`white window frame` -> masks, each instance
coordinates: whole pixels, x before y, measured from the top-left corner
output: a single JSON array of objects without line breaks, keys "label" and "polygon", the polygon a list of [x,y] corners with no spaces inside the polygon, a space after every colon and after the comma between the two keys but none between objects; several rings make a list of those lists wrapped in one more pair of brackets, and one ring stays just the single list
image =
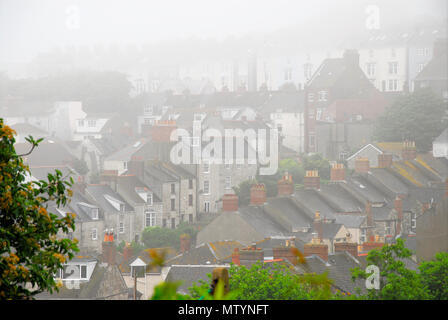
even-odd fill
[{"label": "white window frame", "polygon": [[209,173],[210,171],[210,165],[209,163],[204,161],[203,164],[203,173]]},{"label": "white window frame", "polygon": [[96,120],[92,119],[90,119],[87,121],[87,125],[90,129],[92,127],[96,127]]},{"label": "white window frame", "polygon": [[231,189],[232,182],[231,181],[231,176],[226,176],[225,179],[225,189]]},{"label": "white window frame", "polygon": [[208,201],[204,201],[204,212],[208,213],[209,211],[210,213],[210,202]]},{"label": "white window frame", "polygon": [[98,240],[98,229],[96,228],[92,228],[91,237],[92,240]]},{"label": "white window frame", "polygon": [[126,231],[123,230],[125,230],[124,226],[124,222],[119,222],[119,233],[122,234]]},{"label": "white window frame", "polygon": [[[208,180],[204,180],[203,183],[204,194],[208,195],[209,193],[210,195],[210,181]],[[206,187],[207,185],[207,189]]]},{"label": "white window frame", "polygon": [[147,194],[147,204],[151,206],[153,205],[153,194],[149,192]]},{"label": "white window frame", "polygon": [[[156,226],[156,212],[152,210],[146,210],[145,213],[145,227],[152,227]],[[149,220],[149,225],[148,223]]]},{"label": "white window frame", "polygon": [[327,101],[327,97],[328,93],[327,91],[319,91],[318,94],[318,101]]}]

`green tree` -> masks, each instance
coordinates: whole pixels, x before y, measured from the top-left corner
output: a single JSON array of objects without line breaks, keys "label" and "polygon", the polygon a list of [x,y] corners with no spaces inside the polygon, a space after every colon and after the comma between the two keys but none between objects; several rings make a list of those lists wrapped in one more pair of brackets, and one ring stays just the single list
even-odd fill
[{"label": "green tree", "polygon": [[[417,300],[430,298],[427,288],[422,282],[419,275],[416,271],[406,268],[404,260],[412,257],[412,252],[406,248],[402,239],[397,239],[396,244],[386,245],[379,250],[370,250],[366,258],[368,265],[374,265],[378,267],[380,271],[380,285],[379,289],[370,289],[364,298],[375,300]],[[357,267],[353,271],[351,276],[355,279],[360,278],[367,279],[369,275],[363,270]]]},{"label": "green tree", "polygon": [[[241,300],[298,300],[321,299],[329,299],[332,297],[331,288],[331,280],[328,279],[326,274],[318,275],[313,274],[301,275],[295,273],[289,268],[283,265],[278,264],[266,265],[261,262],[257,262],[250,267],[232,265],[229,270],[229,287],[234,299]],[[198,299],[209,286],[209,282],[200,280],[188,289],[193,299]],[[208,278],[212,279],[210,273]]]},{"label": "green tree", "polygon": [[448,300],[448,252],[441,252],[437,253],[434,259],[430,261],[423,261],[419,267],[421,279],[424,285],[428,288],[431,299],[440,300]]},{"label": "green tree", "polygon": [[447,108],[443,101],[438,97],[428,88],[423,89],[398,97],[396,101],[385,112],[378,120],[374,130],[374,137],[380,141],[398,141],[411,140],[416,142],[416,146],[419,151],[425,152],[431,150],[432,146],[432,142],[443,130],[447,125],[444,119]]},{"label": "green tree", "polygon": [[183,234],[188,234],[191,239],[195,239],[197,233],[197,229],[193,226],[185,223],[181,223],[176,229],[165,228],[155,227],[149,227],[144,230],[142,236],[142,241],[146,248],[150,248],[171,247],[179,249],[180,245],[180,236]]},{"label": "green tree", "polygon": [[[35,182],[26,182],[26,176],[30,173],[29,169],[23,162],[22,155],[18,155],[14,148],[14,136],[15,132],[0,119],[0,267],[0,299],[26,299],[31,298],[36,294],[47,290],[51,293],[58,288],[53,276],[62,266],[65,261],[72,258],[74,252],[78,250],[76,242],[68,239],[57,239],[58,232],[67,233],[74,230],[74,214],[67,214],[63,219],[47,211],[49,203],[54,203],[58,206],[65,206],[68,200],[66,193],[70,195],[71,191],[66,189],[73,182],[64,181],[61,172],[56,170],[55,174],[49,174],[48,179]],[[26,138],[31,144],[31,153],[41,140],[35,141],[32,137]],[[33,285],[32,289],[26,285]]]},{"label": "green tree", "polygon": [[250,190],[251,186],[256,182],[252,180],[248,180],[240,183],[237,187],[233,187],[234,192],[238,195],[239,199],[239,204],[242,205],[248,205],[250,202]]}]

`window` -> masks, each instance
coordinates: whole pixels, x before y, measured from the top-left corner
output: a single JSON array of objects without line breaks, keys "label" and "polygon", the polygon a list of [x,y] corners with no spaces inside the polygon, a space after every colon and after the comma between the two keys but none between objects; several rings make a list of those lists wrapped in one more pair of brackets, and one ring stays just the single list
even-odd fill
[{"label": "window", "polygon": [[427,56],[430,54],[430,49],[428,48],[424,48],[424,55]]},{"label": "window", "polygon": [[209,173],[209,163],[205,162],[203,164],[203,173]]},{"label": "window", "polygon": [[231,189],[231,176],[226,176],[225,179],[225,189]]},{"label": "window", "polygon": [[417,51],[417,55],[421,56],[424,55],[424,48],[418,48]]},{"label": "window", "polygon": [[361,228],[360,242],[363,243],[361,242],[366,242],[366,230],[364,227],[362,230]]},{"label": "window", "polygon": [[80,127],[84,127],[84,120],[78,120],[78,126]]},{"label": "window", "polygon": [[327,91],[319,91],[318,94],[318,101],[327,101]]},{"label": "window", "polygon": [[425,65],[424,63],[420,63],[418,66],[418,72],[421,72],[423,69]]},{"label": "window", "polygon": [[148,211],[145,212],[145,227],[152,227],[156,225],[156,213],[148,210]]},{"label": "window", "polygon": [[193,180],[191,179],[189,179],[189,189],[193,189]]},{"label": "window", "polygon": [[207,212],[207,214],[210,210],[210,203],[209,201],[205,201],[204,204],[204,212]]},{"label": "window", "polygon": [[189,223],[193,223],[193,214],[189,214]]},{"label": "window", "polygon": [[80,268],[81,279],[87,279],[87,266],[85,265],[81,265]]},{"label": "window", "polygon": [[314,100],[314,94],[313,93],[309,93],[308,96],[308,100],[309,102],[313,102]]},{"label": "window", "polygon": [[319,107],[316,111],[316,120],[321,120],[322,113],[322,109],[320,108]]},{"label": "window", "polygon": [[127,161],[123,162],[123,166],[124,170],[127,170],[127,162],[125,162]]},{"label": "window", "polygon": [[398,89],[398,80],[394,79],[395,80],[389,80],[388,85],[388,90],[391,91],[397,91]]},{"label": "window", "polygon": [[374,76],[375,74],[376,68],[376,64],[374,63],[367,63],[367,75],[370,76]]},{"label": "window", "polygon": [[312,64],[308,63],[304,64],[304,74],[306,80],[307,78],[307,80],[311,78],[312,74]]},{"label": "window", "polygon": [[147,125],[152,125],[153,124],[153,120],[150,118],[144,118],[144,124]]},{"label": "window", "polygon": [[167,224],[166,219],[163,219],[162,222],[162,227],[165,228],[166,228]]},{"label": "window", "polygon": [[411,217],[411,229],[414,231],[416,228],[416,218],[417,216],[414,212]]},{"label": "window", "polygon": [[394,48],[392,48],[391,51],[391,57],[395,58],[396,56],[396,52]]},{"label": "window", "polygon": [[153,108],[150,106],[145,106],[144,109],[144,114],[147,115],[152,115],[153,113]]},{"label": "window", "polygon": [[93,240],[97,240],[98,238],[98,233],[97,228],[93,228],[92,231],[91,235],[92,239]]},{"label": "window", "polygon": [[147,204],[149,205],[153,205],[153,194],[151,193],[147,193]]},{"label": "window", "polygon": [[193,206],[193,196],[191,193],[189,196],[189,205],[190,207]]},{"label": "window", "polygon": [[175,194],[175,184],[171,184],[171,194]]},{"label": "window", "polygon": [[242,164],[238,163],[237,162],[236,167],[238,169],[240,169],[244,166]]},{"label": "window", "polygon": [[119,233],[122,233],[120,234],[124,233],[124,224],[125,223],[121,222],[119,224]]},{"label": "window", "polygon": [[120,211],[123,212],[125,211],[125,205],[121,203],[120,206]]},{"label": "window", "polygon": [[309,135],[309,145],[311,146],[315,146],[315,136],[313,135]]},{"label": "window", "polygon": [[291,68],[287,68],[284,72],[284,80],[287,81],[291,81],[292,79],[292,70]]},{"label": "window", "polygon": [[92,219],[94,220],[98,220],[98,208],[93,208],[91,211],[92,215]]},{"label": "window", "polygon": [[204,194],[209,194],[210,192],[210,184],[208,180],[205,180],[204,183]]},{"label": "window", "polygon": [[171,207],[171,211],[175,211],[175,199],[171,199],[170,201]]},{"label": "window", "polygon": [[88,120],[87,125],[88,123],[88,127],[95,127],[96,125],[96,120]]},{"label": "window", "polygon": [[176,226],[175,222],[175,218],[171,218],[171,228],[174,229],[175,229]]},{"label": "window", "polygon": [[390,62],[388,63],[389,69],[389,74],[397,74],[398,70],[398,62]]},{"label": "window", "polygon": [[385,233],[387,235],[391,235],[392,233],[392,222],[388,221],[386,222]]}]

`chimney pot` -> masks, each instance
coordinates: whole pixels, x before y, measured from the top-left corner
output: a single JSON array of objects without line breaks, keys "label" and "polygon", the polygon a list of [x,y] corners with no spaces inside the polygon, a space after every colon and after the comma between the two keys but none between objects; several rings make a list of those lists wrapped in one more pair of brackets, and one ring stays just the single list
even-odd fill
[{"label": "chimney pot", "polygon": [[254,205],[258,206],[259,205],[263,205],[266,201],[266,189],[264,184],[253,184],[250,190],[250,205]]}]

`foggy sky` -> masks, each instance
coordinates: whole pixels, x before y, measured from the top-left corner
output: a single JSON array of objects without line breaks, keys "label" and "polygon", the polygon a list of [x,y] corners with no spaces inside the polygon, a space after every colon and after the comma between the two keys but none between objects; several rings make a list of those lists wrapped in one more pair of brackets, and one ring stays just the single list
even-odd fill
[{"label": "foggy sky", "polygon": [[[446,0],[308,0],[162,0],[158,1],[148,0],[0,0],[0,61],[22,61],[30,59],[38,53],[60,46],[70,45],[117,44],[170,42],[191,37],[200,38],[223,39],[230,36],[240,37],[252,34],[257,35],[273,32],[283,28],[291,28],[302,29],[304,34],[312,35],[311,29],[337,31],[341,33],[362,28],[365,17],[364,9],[369,3],[380,6],[383,25],[391,25],[425,16],[442,17],[446,18]],[[67,28],[67,20],[70,14],[67,10],[79,10],[79,28]]]}]

